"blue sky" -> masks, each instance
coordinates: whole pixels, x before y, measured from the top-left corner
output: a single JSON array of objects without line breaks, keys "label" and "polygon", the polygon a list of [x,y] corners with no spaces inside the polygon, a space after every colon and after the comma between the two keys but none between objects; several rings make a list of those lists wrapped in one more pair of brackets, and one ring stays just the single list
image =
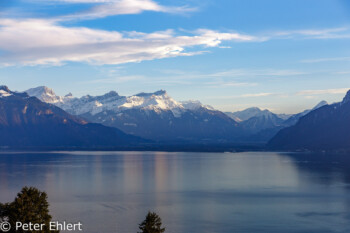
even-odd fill
[{"label": "blue sky", "polygon": [[13,0],[0,2],[0,81],[14,90],[22,91],[35,86],[45,85],[54,89],[56,93],[62,95],[72,92],[76,96],[81,96],[86,94],[97,95],[113,90],[122,95],[130,95],[142,92],[153,92],[163,88],[176,100],[195,99],[225,111],[233,111],[255,106],[268,109],[280,113],[294,113],[313,106],[323,99],[331,102],[340,101],[350,85],[350,2],[344,0],[182,0]]}]

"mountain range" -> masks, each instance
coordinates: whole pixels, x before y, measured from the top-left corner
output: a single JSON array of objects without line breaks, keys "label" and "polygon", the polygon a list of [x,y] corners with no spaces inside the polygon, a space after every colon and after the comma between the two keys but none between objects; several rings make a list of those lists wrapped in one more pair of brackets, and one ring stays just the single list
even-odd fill
[{"label": "mountain range", "polygon": [[61,108],[69,113],[83,118],[88,121],[102,124],[120,129],[126,133],[157,141],[161,141],[212,142],[232,142],[237,140],[242,134],[240,129],[235,121],[225,114],[210,107],[202,104],[198,101],[193,101],[177,102],[162,90],[152,93],[141,93],[131,96],[121,96],[117,93],[113,91],[101,96],[91,96],[89,95],[78,98],[68,95],[62,97],[55,95],[52,89],[45,87],[37,87],[26,91],[29,95]]},{"label": "mountain range", "polygon": [[[198,101],[184,101],[180,102],[175,100],[168,95],[166,91],[162,90],[152,93],[141,93],[131,96],[120,96],[117,92],[113,91],[100,96],[92,96],[88,95],[78,98],[69,94],[65,96],[57,96],[53,90],[45,86],[41,86],[25,91],[31,96],[36,97],[42,101],[56,106],[64,110],[73,115],[78,116],[90,122],[99,123],[111,127],[117,128],[128,134],[160,142],[199,142],[222,143],[233,142],[266,143],[281,129],[295,124],[300,117],[312,110],[307,110],[301,113],[293,115],[279,114],[275,114],[267,110],[262,110],[258,108],[251,108],[237,112],[222,112],[202,103]],[[328,103],[322,102],[315,107],[316,108]]]},{"label": "mountain range", "polygon": [[256,107],[236,112],[222,112],[197,101],[177,101],[172,98],[163,90],[152,93],[141,93],[131,96],[120,96],[117,92],[113,91],[100,96],[93,96],[87,95],[79,98],[69,94],[65,96],[58,96],[52,89],[43,86],[30,89],[25,92],[13,92],[5,86],[0,86],[0,148],[100,148],[123,149],[137,148],[160,149],[178,145],[203,145],[216,147],[226,147],[223,145],[263,145],[267,143],[267,148],[273,150],[350,150],[350,130],[348,122],[350,121],[350,90],[342,102],[329,105],[323,100],[312,109],[294,115],[276,114],[268,110],[262,110]]},{"label": "mountain range", "polygon": [[129,135],[115,128],[109,127],[94,123],[89,123],[80,117],[74,116],[55,106],[41,101],[35,97],[31,97],[26,93],[21,93],[13,92],[5,86],[0,86],[0,146],[4,148],[77,148],[81,147],[88,148],[125,148],[128,146],[136,145],[149,141],[133,136]]}]

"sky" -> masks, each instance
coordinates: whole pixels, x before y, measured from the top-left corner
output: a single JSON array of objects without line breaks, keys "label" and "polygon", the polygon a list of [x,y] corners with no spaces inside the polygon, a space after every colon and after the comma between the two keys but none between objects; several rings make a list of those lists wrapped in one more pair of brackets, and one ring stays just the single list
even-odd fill
[{"label": "sky", "polygon": [[57,94],[64,95],[70,92],[75,96],[98,95],[114,90],[121,95],[131,95],[143,92],[153,92],[163,89],[176,100],[197,100],[223,111],[235,111],[254,106],[280,113],[295,113],[312,107],[323,99],[331,103],[341,101],[350,86],[350,1],[344,0],[151,0],[10,0],[0,2],[0,84],[9,86],[12,90],[23,91],[30,88],[44,85],[54,89]]}]

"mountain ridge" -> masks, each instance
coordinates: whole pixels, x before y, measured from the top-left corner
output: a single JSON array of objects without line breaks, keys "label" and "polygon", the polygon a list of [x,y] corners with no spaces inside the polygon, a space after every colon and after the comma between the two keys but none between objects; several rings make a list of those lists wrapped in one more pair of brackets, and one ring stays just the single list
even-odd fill
[{"label": "mountain ridge", "polygon": [[[249,108],[242,111],[231,113],[219,111],[208,105],[204,105],[199,101],[195,100],[183,101],[177,101],[170,97],[165,90],[161,90],[151,93],[142,92],[131,96],[121,96],[115,91],[111,91],[103,95],[95,96],[87,95],[77,98],[72,95],[61,96],[57,96],[51,88],[41,86],[27,90],[30,96],[35,96],[45,102],[53,104],[63,109],[71,114],[82,117],[88,121],[102,124],[120,129],[126,133],[157,141],[161,140],[170,141],[182,140],[189,141],[226,141],[255,142],[261,143],[269,141],[280,129],[287,127],[296,123],[300,117],[312,110],[307,110],[301,113],[289,116],[285,114],[276,114],[266,109],[262,110],[256,107]],[[325,104],[321,102],[315,108]]]},{"label": "mountain ridge", "polygon": [[26,93],[11,92],[7,87],[2,86],[0,96],[0,146],[5,147],[53,147],[76,148],[122,147],[148,141],[124,133],[117,129],[104,126],[100,124],[90,123],[79,117],[73,116],[61,109],[51,104],[44,103],[35,97],[31,97]]},{"label": "mountain ridge", "polygon": [[55,105],[74,115],[80,116],[89,121],[120,129],[126,133],[154,140],[177,141],[175,140],[186,141],[235,141],[240,133],[238,128],[237,123],[225,114],[209,106],[205,105],[198,101],[177,101],[170,97],[165,90],[160,90],[153,93],[141,93],[131,96],[120,96],[115,92],[110,92],[104,95],[98,96],[93,96],[87,95],[80,98],[76,98],[72,96],[66,97],[57,96],[53,98],[52,92],[45,93],[49,88],[40,88],[28,89],[27,94],[35,96],[42,100]]}]

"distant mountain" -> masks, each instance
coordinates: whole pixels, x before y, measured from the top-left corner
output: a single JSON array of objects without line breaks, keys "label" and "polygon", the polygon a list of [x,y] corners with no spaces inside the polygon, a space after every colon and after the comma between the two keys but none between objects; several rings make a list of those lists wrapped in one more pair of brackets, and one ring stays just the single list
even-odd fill
[{"label": "distant mountain", "polygon": [[239,126],[246,135],[242,140],[248,142],[258,142],[265,143],[269,141],[278,131],[284,128],[295,124],[299,119],[301,117],[305,115],[311,111],[328,104],[324,101],[323,101],[318,104],[311,110],[306,110],[301,113],[296,114],[292,115],[282,114],[275,114],[268,110],[261,110],[260,108],[254,107],[246,109],[245,110],[231,113],[230,112],[226,112],[227,115],[239,122]]},{"label": "distant mountain", "polygon": [[[126,146],[135,145],[145,141],[145,140],[126,134],[117,129],[97,124],[88,123],[84,120],[78,117],[69,114],[63,110],[53,105],[42,102],[38,98],[29,96],[25,93],[21,93],[13,92],[5,86],[0,86],[0,146],[14,148],[31,147],[36,148],[40,147],[71,148],[95,148],[116,147],[123,148]],[[49,89],[46,94],[50,94],[51,100],[56,102],[55,97]]]},{"label": "distant mountain", "polygon": [[241,111],[233,112],[225,112],[227,115],[236,121],[239,122],[245,121],[251,118],[259,115],[263,115],[263,111],[260,109],[256,107],[252,107]]},{"label": "distant mountain", "polygon": [[325,101],[321,101],[321,102],[317,104],[314,108],[306,110],[300,113],[295,114],[289,117],[284,123],[285,126],[291,126],[296,124],[300,118],[306,115],[312,111],[329,104]]},{"label": "distant mountain", "polygon": [[247,141],[253,141],[266,142],[274,136],[280,129],[285,127],[284,122],[285,121],[277,116],[277,115],[266,110],[264,111],[268,111],[266,113],[262,115],[258,115],[240,123],[239,126],[247,133],[248,133]]},{"label": "distant mountain", "polygon": [[117,93],[113,91],[101,96],[92,96],[88,95],[80,98],[76,98],[71,95],[62,97],[55,95],[51,88],[43,87],[38,87],[26,91],[30,96],[34,96],[44,101],[55,105],[74,115],[80,116],[89,121],[115,127],[129,134],[160,141],[183,141],[206,142],[228,142],[237,141],[239,137],[243,134],[235,121],[225,114],[210,107],[202,104],[198,101],[192,101],[178,102],[171,98],[166,92],[162,90],[152,93],[142,93],[131,96],[121,96]]},{"label": "distant mountain", "polygon": [[317,109],[311,111],[304,116],[300,118],[298,122],[293,126],[281,130],[276,136],[272,138],[268,144],[268,147],[273,149],[280,150],[350,150],[350,90],[342,101],[342,102],[329,105],[325,105]]},{"label": "distant mountain", "polygon": [[256,142],[265,143],[273,137],[280,129],[284,127],[284,119],[280,118],[278,115],[273,113],[268,110],[262,110],[258,108],[254,107],[241,111],[232,113],[232,116],[239,118],[239,126],[244,133],[245,131],[246,137],[241,140],[248,142]]}]

